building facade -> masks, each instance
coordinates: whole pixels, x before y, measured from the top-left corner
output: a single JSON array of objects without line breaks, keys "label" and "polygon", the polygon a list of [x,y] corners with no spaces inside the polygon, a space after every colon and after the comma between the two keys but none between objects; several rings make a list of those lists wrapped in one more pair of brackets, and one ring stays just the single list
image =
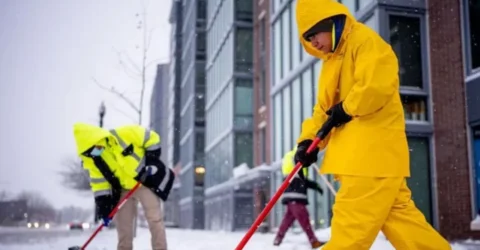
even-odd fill
[{"label": "building facade", "polygon": [[[448,34],[439,34],[435,49],[445,49],[449,51],[448,57],[455,61],[457,65],[463,64],[463,68],[456,66],[456,73],[451,73],[448,79],[452,81],[444,84],[454,93],[454,97],[458,98],[458,91],[464,90],[466,94],[466,102],[462,103],[466,108],[465,118],[461,110],[455,111],[455,120],[466,118],[467,123],[466,130],[466,138],[460,137],[456,134],[452,133],[448,150],[452,150],[460,143],[466,141],[468,152],[462,156],[468,155],[468,159],[460,158],[463,164],[470,167],[461,169],[461,175],[455,181],[447,177],[452,174],[458,172],[452,165],[444,178],[451,181],[447,186],[455,182],[451,189],[458,188],[466,188],[467,183],[470,183],[470,192],[466,191],[462,192],[461,197],[467,197],[470,193],[471,203],[463,202],[455,206],[458,210],[462,209],[462,216],[458,222],[449,220],[444,230],[450,230],[446,227],[454,225],[459,232],[451,232],[452,236],[458,234],[471,236],[473,234],[475,237],[480,238],[480,231],[474,231],[466,230],[466,226],[475,215],[479,215],[480,207],[480,115],[479,106],[480,108],[480,26],[476,17],[480,14],[480,3],[476,1],[461,0],[450,4],[454,13],[459,13],[459,17],[454,20],[460,20],[460,29],[458,24],[448,24],[448,31],[458,39],[454,40],[453,45],[446,48],[445,44],[441,44],[441,38],[445,39]],[[459,197],[452,195],[444,202],[453,203],[458,202]],[[447,16],[447,12],[438,8],[436,5],[430,8],[436,8],[437,15]],[[469,172],[471,178],[469,182],[463,176]],[[445,62],[442,66],[447,67],[451,66]],[[448,116],[444,116],[450,118],[449,122],[454,117]],[[443,68],[439,68],[437,72],[441,72]],[[444,77],[438,79],[445,81]],[[438,58],[432,58],[432,60],[438,60]],[[458,128],[464,128],[459,125]],[[447,23],[447,19],[443,22]]]},{"label": "building facade", "polygon": [[176,59],[182,61],[181,71],[180,126],[180,162],[181,166],[180,177],[181,186],[180,191],[180,226],[183,228],[204,229],[204,208],[203,204],[204,184],[204,173],[205,123],[205,71],[206,49],[206,0],[191,0],[182,2],[183,11],[182,16],[183,23],[182,28],[182,46],[183,50],[180,58]]},{"label": "building facade", "polygon": [[209,0],[207,7],[207,54],[206,75],[207,81],[205,113],[207,122],[206,129],[205,150],[206,158],[205,203],[206,229],[212,229],[235,230],[248,227],[253,218],[253,191],[249,185],[244,189],[242,183],[233,183],[234,176],[238,176],[244,169],[250,169],[253,165],[253,36],[252,32],[253,12],[253,0]]},{"label": "building facade", "polygon": [[158,64],[157,68],[152,94],[150,102],[150,128],[157,132],[161,138],[162,151],[161,160],[164,162],[166,162],[168,154],[168,123],[167,121],[169,113],[168,104],[169,95],[165,94],[168,90],[169,77],[168,77],[170,65],[168,64]]},{"label": "building facade", "polygon": [[[254,29],[253,33],[254,39],[254,96],[254,106],[253,110],[254,118],[254,145],[254,166],[261,167],[268,165],[271,161],[271,154],[270,147],[271,143],[270,116],[270,54],[270,5],[269,1],[264,0],[262,1],[255,1],[253,6],[254,12]],[[254,188],[254,217],[258,216],[264,208],[266,203],[270,198],[270,181],[268,180],[266,185],[256,185]],[[261,229],[264,231],[270,231],[268,217]],[[263,183],[257,181],[254,183]]]},{"label": "building facade", "polygon": [[[165,93],[168,105],[165,107],[168,111],[167,122],[167,137],[162,147],[167,149],[165,153],[166,159],[165,163],[169,168],[174,168],[176,173],[178,172],[178,167],[180,159],[180,129],[180,104],[181,76],[182,62],[180,59],[182,52],[182,28],[183,24],[182,15],[182,0],[174,0],[172,4],[170,12],[169,21],[171,25],[170,43],[170,58],[168,78],[168,88]],[[179,176],[177,175],[170,195],[167,203],[165,203],[164,210],[165,223],[172,226],[179,226],[180,222],[180,210],[179,206],[181,182]]]}]

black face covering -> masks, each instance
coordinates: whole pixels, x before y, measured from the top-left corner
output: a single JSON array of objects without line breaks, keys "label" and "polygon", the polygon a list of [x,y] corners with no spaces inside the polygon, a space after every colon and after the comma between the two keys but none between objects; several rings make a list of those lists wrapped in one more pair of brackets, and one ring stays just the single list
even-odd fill
[{"label": "black face covering", "polygon": [[334,23],[332,19],[329,18],[321,21],[316,24],[306,32],[303,34],[303,38],[308,41],[310,41],[311,38],[317,34],[321,32],[332,32],[333,26]]}]

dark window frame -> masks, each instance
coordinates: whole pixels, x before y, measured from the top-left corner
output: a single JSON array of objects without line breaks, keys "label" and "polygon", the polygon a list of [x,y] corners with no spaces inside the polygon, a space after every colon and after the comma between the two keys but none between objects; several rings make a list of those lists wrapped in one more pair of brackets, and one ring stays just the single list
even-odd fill
[{"label": "dark window frame", "polygon": [[431,88],[429,79],[430,77],[428,63],[429,54],[427,41],[428,35],[426,23],[425,10],[423,9],[418,9],[389,6],[379,6],[377,11],[379,23],[378,22],[379,34],[390,44],[390,15],[414,18],[418,18],[420,22],[420,45],[422,65],[422,87],[420,88],[404,86],[400,86],[400,92],[401,96],[406,96],[421,97],[425,98],[427,117],[427,122],[419,122],[407,120],[406,123],[406,130],[409,132],[420,132],[429,134],[433,132],[433,107],[430,95],[430,88]]},{"label": "dark window frame", "polygon": [[266,127],[263,127],[259,129],[260,154],[259,161],[260,159],[260,164],[265,163],[267,163],[267,132]]},{"label": "dark window frame", "polygon": [[[463,43],[465,67],[466,75],[472,75],[478,73],[480,73],[480,64],[477,68],[473,68],[473,63],[472,56],[473,54],[471,40],[472,36],[471,31],[470,13],[469,2],[472,0],[463,0],[462,2],[463,24],[463,26],[462,24],[464,30],[463,35]],[[479,38],[479,44],[480,42],[480,36]]]}]

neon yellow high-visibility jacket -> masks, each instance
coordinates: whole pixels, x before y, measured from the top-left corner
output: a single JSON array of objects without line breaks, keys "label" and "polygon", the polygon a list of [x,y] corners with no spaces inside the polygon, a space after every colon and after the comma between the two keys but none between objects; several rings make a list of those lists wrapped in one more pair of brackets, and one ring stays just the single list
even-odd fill
[{"label": "neon yellow high-visibility jacket", "polygon": [[[295,178],[291,182],[285,191],[282,196],[282,204],[287,204],[291,202],[294,202],[302,204],[308,204],[307,188],[314,189],[323,194],[322,188],[315,182],[308,179],[308,169],[303,167],[299,172]],[[282,163],[282,173],[285,179],[294,169],[295,167],[294,155],[295,157],[296,147],[294,149],[286,153],[283,158]]]},{"label": "neon yellow high-visibility jacket", "polygon": [[74,135],[77,147],[77,153],[82,161],[83,168],[88,171],[90,179],[90,185],[95,197],[112,194],[111,185],[96,166],[92,158],[85,155],[85,152],[96,145],[105,147],[105,149],[101,155],[101,157],[108,166],[111,171],[120,181],[124,175],[122,164],[122,159],[118,157],[121,149],[116,139],[109,131],[93,125],[82,123],[76,123],[74,126]]},{"label": "neon yellow high-visibility jacket", "polygon": [[136,183],[135,177],[145,162],[144,158],[146,150],[155,150],[160,148],[159,144],[160,138],[158,134],[154,132],[137,125],[123,126],[110,131],[88,124],[78,123],[74,125],[74,134],[77,145],[77,153],[82,160],[84,168],[89,172],[90,178],[90,185],[95,197],[103,195],[111,194],[111,187],[109,182],[108,182],[90,157],[84,155],[85,151],[96,145],[102,146],[106,149],[102,152],[101,157],[108,166],[109,170],[118,178],[123,189],[131,189]]},{"label": "neon yellow high-visibility jacket", "polygon": [[121,148],[122,153],[120,155],[124,164],[123,167],[124,173],[130,178],[125,178],[125,180],[121,180],[123,186],[127,189],[133,188],[137,181],[133,178],[137,176],[140,171],[145,165],[145,157],[146,151],[160,150],[160,136],[154,131],[138,125],[127,125],[119,127],[109,131],[117,140]]}]

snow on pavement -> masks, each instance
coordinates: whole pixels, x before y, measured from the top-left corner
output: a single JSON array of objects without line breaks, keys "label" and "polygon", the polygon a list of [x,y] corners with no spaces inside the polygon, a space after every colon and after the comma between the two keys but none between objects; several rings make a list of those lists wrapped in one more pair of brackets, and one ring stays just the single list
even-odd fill
[{"label": "snow on pavement", "polygon": [[[243,236],[243,233],[220,232],[193,230],[171,229],[167,229],[167,237],[169,250],[225,250],[234,249]],[[306,250],[311,249],[304,234],[287,234],[283,243],[280,247],[276,247],[272,246],[274,234],[261,234],[259,233],[254,235],[244,249],[247,250],[256,250],[260,249],[267,250]],[[81,245],[90,234],[85,232],[84,234],[48,240],[41,242],[34,243],[26,241],[22,243],[18,243],[5,245],[0,245],[0,250],[14,249],[17,250],[58,250],[66,250],[70,247],[76,245]],[[116,234],[115,230],[104,230],[95,238],[87,249],[90,250],[112,250],[116,249]],[[146,250],[151,249],[150,244],[150,234],[148,229],[139,228],[137,232],[137,236],[134,241],[134,250]],[[392,245],[380,234],[370,250],[393,250]],[[330,231],[327,229],[315,232],[320,240],[328,240]],[[467,248],[454,244],[452,250],[467,250]]]}]

